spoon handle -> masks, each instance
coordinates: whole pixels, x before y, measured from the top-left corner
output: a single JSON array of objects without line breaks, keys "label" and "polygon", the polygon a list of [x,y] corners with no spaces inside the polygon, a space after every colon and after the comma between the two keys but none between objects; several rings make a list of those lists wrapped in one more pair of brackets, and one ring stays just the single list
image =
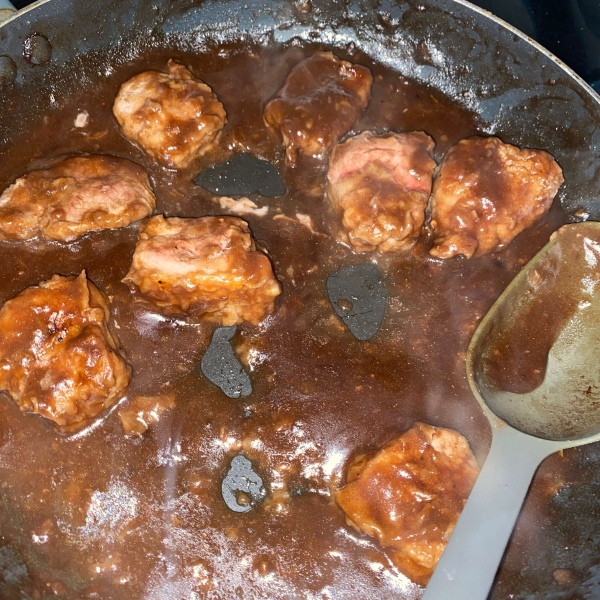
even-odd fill
[{"label": "spoon handle", "polygon": [[494,432],[492,443],[488,456],[443,554],[421,600],[486,600],[526,494],[536,470],[543,459],[559,448],[559,444],[530,436],[507,426]]}]

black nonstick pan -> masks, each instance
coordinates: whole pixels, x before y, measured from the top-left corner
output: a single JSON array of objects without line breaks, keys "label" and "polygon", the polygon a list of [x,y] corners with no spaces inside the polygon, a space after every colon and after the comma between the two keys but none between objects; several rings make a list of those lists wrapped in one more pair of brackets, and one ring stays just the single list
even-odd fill
[{"label": "black nonstick pan", "polygon": [[[65,151],[104,151],[125,155],[128,151],[115,130],[103,136],[104,124],[79,143],[71,129],[55,124],[67,110],[83,111],[92,106],[110,106],[109,90],[140,69],[145,55],[153,69],[169,54],[182,61],[193,55],[268,53],[272,65],[280,53],[288,71],[295,59],[294,48],[330,49],[346,58],[369,61],[431,92],[430,102],[452,105],[471,115],[477,131],[516,145],[548,150],[563,167],[565,181],[556,200],[565,222],[600,219],[600,99],[576,74],[526,36],[466,2],[450,0],[309,0],[305,2],[270,0],[45,0],[15,14],[0,27],[0,186],[3,190],[24,172]],[[329,537],[347,545],[341,515],[313,527],[312,537],[283,539],[275,519],[262,533],[251,517],[211,515],[204,502],[203,490],[217,493],[228,470],[237,433],[233,416],[223,425],[209,400],[194,418],[173,413],[149,439],[131,441],[125,454],[116,411],[89,436],[65,440],[30,415],[22,415],[2,396],[0,428],[0,597],[8,599],[77,598],[318,598],[419,598],[420,589],[397,576],[392,588],[355,579],[355,565],[339,566],[334,583],[319,561],[285,561],[284,554],[308,553]],[[539,469],[489,598],[567,600],[600,598],[600,451],[597,443],[548,458]],[[134,231],[127,230],[114,244],[93,236],[74,250],[27,248],[22,255],[1,245],[1,302],[60,269],[67,275],[84,266],[100,287],[109,288],[109,270],[125,268]],[[465,381],[464,360],[454,365],[455,398],[448,382],[440,383],[442,394],[423,393],[420,407],[378,418],[388,424],[371,444],[375,447],[419,418],[462,430],[482,462],[492,438]],[[139,364],[171,360],[164,354],[177,333],[181,344],[206,346],[210,334],[156,319],[143,327],[163,328],[164,338],[153,338],[153,354],[140,352]],[[220,463],[194,470],[193,462],[211,454],[202,444],[186,445],[186,427],[221,440]],[[303,522],[309,522],[315,503],[327,501],[329,489],[307,490],[300,481],[295,489]],[[249,399],[239,410],[240,427],[261,413],[256,398],[271,392],[258,376]],[[504,270],[500,259],[484,268],[499,270],[497,287],[482,301],[479,319],[517,271]],[[330,389],[344,385],[345,378],[328,355],[315,368]],[[141,482],[137,463],[126,458],[143,452],[142,443],[153,447],[145,488]],[[147,577],[142,582],[128,557],[111,550],[130,541]],[[199,560],[198,555],[220,556],[231,576],[210,580],[211,559]],[[261,427],[267,432],[270,418],[285,429],[286,416],[273,399]],[[256,557],[248,559],[236,544],[239,537],[257,536]],[[554,225],[548,221],[524,255],[528,258],[545,243]],[[191,371],[203,353],[189,351],[178,377],[197,377]],[[353,533],[373,564],[383,564],[372,541]],[[298,366],[302,399],[319,392],[310,386],[299,353]],[[24,439],[37,440],[48,438],[47,455],[28,452]],[[214,87],[221,81],[216,60],[206,59],[207,80]],[[422,390],[436,389],[434,370],[416,374]],[[286,574],[311,583],[303,592],[283,584]],[[114,291],[117,319],[133,318],[120,303],[118,289]],[[239,95],[253,92],[250,73],[239,81]],[[186,386],[204,400],[204,384],[190,378]],[[43,478],[47,496],[35,497],[34,478]],[[86,473],[95,472],[107,485],[95,488]],[[163,175],[156,184],[159,194],[174,182]],[[183,196],[181,214],[199,216]],[[255,335],[242,329],[238,347]],[[293,177],[283,174],[290,195],[294,193]],[[268,238],[267,226],[256,225],[258,237]],[[48,263],[32,258],[44,250],[49,253]],[[36,506],[54,505],[54,518]],[[182,519],[198,524],[192,532],[181,525]],[[281,157],[267,150],[262,157],[278,162]],[[138,497],[128,486],[128,479],[137,480]],[[96,257],[83,266],[78,262],[83,254]],[[314,340],[324,323],[314,320]],[[143,501],[161,509],[145,512]],[[100,438],[114,451],[99,450]],[[259,586],[246,572],[264,578]],[[259,76],[276,91],[278,83]],[[396,371],[391,361],[381,370]],[[87,513],[78,513],[86,498]],[[14,474],[26,471],[27,481]],[[306,246],[307,257],[317,251]],[[455,415],[451,403],[462,407]],[[51,452],[62,458],[54,464]]]}]

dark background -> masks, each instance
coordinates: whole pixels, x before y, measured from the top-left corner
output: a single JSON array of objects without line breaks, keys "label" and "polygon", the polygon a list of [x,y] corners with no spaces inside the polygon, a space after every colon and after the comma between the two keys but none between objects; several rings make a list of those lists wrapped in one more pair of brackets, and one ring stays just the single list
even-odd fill
[{"label": "dark background", "polygon": [[[600,92],[600,0],[470,0],[475,4],[490,11],[519,29],[536,40],[565,62],[596,89]],[[18,9],[26,6],[32,2],[25,0],[11,0]]]},{"label": "dark background", "polygon": [[475,4],[490,11],[519,29],[537,41],[566,63],[598,91],[600,91],[600,0],[470,0]]}]

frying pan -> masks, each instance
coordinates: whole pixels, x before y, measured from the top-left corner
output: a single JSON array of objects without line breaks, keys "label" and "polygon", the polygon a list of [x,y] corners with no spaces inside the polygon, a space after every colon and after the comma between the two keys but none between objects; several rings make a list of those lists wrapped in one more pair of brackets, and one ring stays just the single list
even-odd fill
[{"label": "frying pan", "polygon": [[[480,116],[484,134],[498,134],[509,143],[548,150],[563,167],[566,182],[558,197],[572,221],[600,218],[600,101],[593,91],[561,62],[525,36],[489,14],[461,0],[349,0],[345,2],[313,0],[310,12],[300,12],[294,3],[286,0],[107,0],[42,0],[12,17],[0,27],[0,156],[10,152],[16,140],[23,140],[32,127],[40,127],[41,117],[51,112],[54,105],[84,86],[86,69],[98,70],[143,50],[145,44],[166,40],[182,49],[192,49],[204,40],[225,41],[232,39],[284,42],[296,38],[339,48],[352,44],[379,62],[450,97]],[[598,444],[570,451],[575,473],[553,500],[554,518],[534,526],[547,529],[544,546],[533,553],[524,543],[525,517],[535,515],[535,507],[528,502],[497,578],[491,599],[520,598],[560,599],[600,597],[600,520],[596,503],[600,489],[600,448]],[[34,34],[45,36],[52,50],[34,66],[23,57],[23,43]],[[575,575],[561,588],[547,576],[548,570],[568,565]],[[0,553],[0,569],[5,569],[4,554]],[[9,576],[0,570],[0,583]],[[7,2],[0,0],[0,10]]]}]

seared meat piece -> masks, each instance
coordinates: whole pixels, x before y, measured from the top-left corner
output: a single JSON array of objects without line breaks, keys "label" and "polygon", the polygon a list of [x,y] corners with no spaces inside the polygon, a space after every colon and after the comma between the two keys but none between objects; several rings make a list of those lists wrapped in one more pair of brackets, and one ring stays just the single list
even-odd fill
[{"label": "seared meat piece", "polygon": [[118,354],[117,345],[107,326],[110,313],[105,297],[83,272],[77,277],[65,277],[56,275],[50,280],[29,288],[4,304],[0,312],[0,389],[7,392],[23,412],[37,413],[54,422],[61,431],[71,431],[81,428],[114,403],[130,381],[131,369]]},{"label": "seared meat piece", "polygon": [[264,120],[267,125],[280,132],[286,149],[286,159],[291,165],[296,162],[298,152],[318,158],[324,157],[341,137],[350,130],[362,109],[366,107],[370,98],[373,78],[368,68],[342,61],[330,52],[316,52],[313,56],[300,62],[293,68],[277,96],[267,104],[264,113]]},{"label": "seared meat piece", "polygon": [[431,192],[433,172],[436,165],[431,155],[435,144],[433,140],[423,132],[393,133],[380,136],[370,132],[365,132],[334,147],[329,164],[327,193],[332,205],[341,217],[346,239],[357,252],[365,252],[377,249],[382,252],[403,251],[411,248],[420,234],[425,216],[425,209]]},{"label": "seared meat piece", "polygon": [[143,294],[170,313],[183,313],[199,319],[216,322],[226,326],[247,322],[255,324],[273,311],[275,298],[281,293],[281,287],[274,275],[271,264],[266,255],[257,250],[246,221],[235,217],[166,218],[159,214],[142,224],[130,271],[123,281],[138,287]]},{"label": "seared meat piece", "polygon": [[142,167],[128,160],[104,155],[87,155],[64,159],[48,169],[32,171],[19,179],[0,196],[0,239],[11,240],[32,238],[40,234],[51,240],[70,242],[90,232],[126,226],[151,214],[157,204],[147,174]]},{"label": "seared meat piece", "polygon": [[444,159],[435,181],[432,202],[432,226],[435,234],[434,245],[430,252],[434,257],[447,258],[460,254],[470,258],[502,249],[522,231],[527,228],[548,211],[557,192],[563,181],[562,170],[550,154],[542,150],[522,149],[504,143],[498,138],[473,137],[461,141],[450,149]]},{"label": "seared meat piece", "polygon": [[114,103],[113,112],[120,125],[123,135],[133,142],[138,144],[154,159],[169,167],[183,169],[207,150],[227,121],[225,109],[209,86],[194,77],[187,68],[172,60],[168,60],[167,73],[149,71],[136,75],[122,85]]},{"label": "seared meat piece", "polygon": [[455,431],[431,426],[418,421],[412,428],[390,442],[375,454],[358,456],[349,467],[346,486],[335,493],[336,500],[346,514],[347,522],[369,535],[377,537],[382,546],[390,548],[392,561],[403,573],[420,585],[425,585],[436,566],[478,475],[479,468],[465,438]]}]

